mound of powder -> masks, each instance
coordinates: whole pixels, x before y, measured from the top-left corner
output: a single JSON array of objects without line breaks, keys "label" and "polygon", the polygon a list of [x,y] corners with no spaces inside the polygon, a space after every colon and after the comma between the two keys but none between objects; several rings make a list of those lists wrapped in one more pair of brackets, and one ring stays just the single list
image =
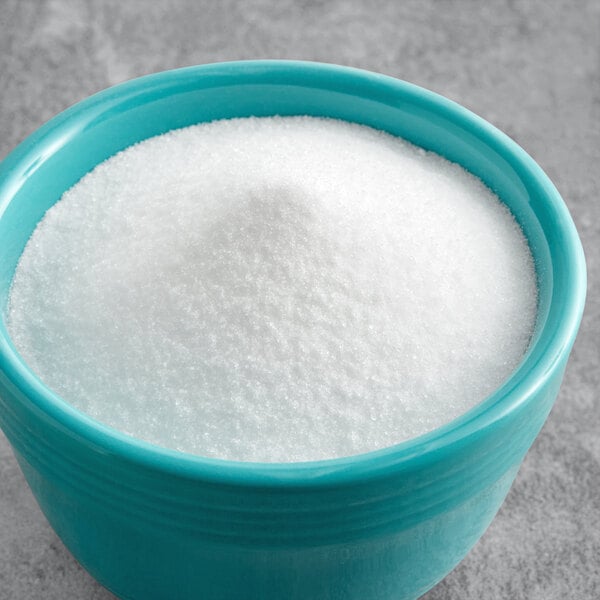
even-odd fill
[{"label": "mound of powder", "polygon": [[391,136],[366,127],[328,119],[275,117],[219,121],[179,130],[140,143],[108,159],[77,183],[46,215],[30,239],[18,266],[10,295],[8,327],[17,349],[44,383],[77,408],[118,429],[156,444],[206,456],[248,461],[300,461],[345,456],[389,446],[443,425],[480,402],[505,380],[521,360],[532,334],[537,298],[533,262],[523,234],[508,211],[483,183],[456,165]]}]

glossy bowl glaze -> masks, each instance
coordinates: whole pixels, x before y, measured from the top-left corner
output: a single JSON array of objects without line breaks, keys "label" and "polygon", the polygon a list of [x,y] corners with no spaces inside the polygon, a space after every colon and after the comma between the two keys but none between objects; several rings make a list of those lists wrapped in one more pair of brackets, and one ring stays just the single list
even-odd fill
[{"label": "glossy bowl glaze", "polygon": [[377,74],[326,64],[279,61],[255,61],[207,65],[160,73],[121,84],[93,96],[58,115],[20,145],[0,166],[0,308],[5,315],[10,285],[19,256],[40,218],[69,188],[97,164],[131,144],[172,129],[221,118],[276,115],[313,115],[344,119],[388,131],[458,163],[482,179],[508,205],[525,232],[535,259],[539,291],[539,309],[533,341],[520,366],[503,386],[474,409],[444,427],[391,448],[352,457],[308,463],[264,464],[213,460],[162,449],[127,436],[86,417],[44,386],[18,355],[1,320],[0,327],[0,421],[31,488],[47,518],[74,556],[103,584],[121,597],[132,600],[187,599],[415,599],[434,585],[460,561],[489,525],[508,491],[523,458],[543,424],[556,397],[582,314],[585,294],[585,265],[581,245],[568,211],[555,188],[535,162],[507,136],[459,105],[411,84]]}]

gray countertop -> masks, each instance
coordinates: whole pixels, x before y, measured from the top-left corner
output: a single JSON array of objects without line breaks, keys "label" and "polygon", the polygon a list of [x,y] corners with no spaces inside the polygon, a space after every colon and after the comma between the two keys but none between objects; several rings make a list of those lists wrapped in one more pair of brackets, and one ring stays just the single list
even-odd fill
[{"label": "gray countertop", "polygon": [[[306,0],[258,1],[184,1],[0,0],[0,159],[48,118],[75,102],[103,88],[143,74],[186,65],[246,58],[291,58],[331,62],[370,69],[411,81],[458,101],[508,133],[540,163],[563,195],[582,237],[588,263],[589,289],[585,316],[555,408],[526,459],[504,505],[491,527],[461,565],[424,598],[428,600],[551,600],[600,598],[600,302],[600,2],[594,0],[472,2],[468,0],[380,2]],[[0,600],[107,600],[114,598],[79,567],[47,524],[26,485],[4,437],[0,433]]]}]

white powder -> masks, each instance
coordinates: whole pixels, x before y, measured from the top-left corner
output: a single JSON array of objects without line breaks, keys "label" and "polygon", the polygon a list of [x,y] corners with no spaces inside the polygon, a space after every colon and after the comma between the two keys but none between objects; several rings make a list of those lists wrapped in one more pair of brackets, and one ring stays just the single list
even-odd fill
[{"label": "white powder", "polygon": [[523,234],[505,207],[481,182],[456,165],[379,131],[338,121],[303,117],[220,121],[175,131],[133,146],[106,161],[76,184],[45,216],[26,247],[15,276],[9,303],[9,330],[20,353],[48,386],[98,420],[153,443],[207,456],[254,461],[299,461],[350,455],[391,445],[445,424],[481,401],[503,382],[520,361],[531,336],[536,310],[536,292],[533,262]]}]

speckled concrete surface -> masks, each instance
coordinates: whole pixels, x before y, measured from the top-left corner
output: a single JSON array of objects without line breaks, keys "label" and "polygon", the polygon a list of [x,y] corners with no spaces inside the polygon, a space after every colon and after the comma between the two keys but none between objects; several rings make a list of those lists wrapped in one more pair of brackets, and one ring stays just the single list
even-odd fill
[{"label": "speckled concrete surface", "polygon": [[[593,0],[475,2],[470,0],[386,2],[330,1],[168,1],[0,0],[0,158],[49,117],[89,94],[126,79],[159,70],[212,61],[247,58],[293,58],[333,62],[375,70],[412,81],[458,101],[509,133],[541,164],[563,194],[581,234],[588,259],[589,289],[586,313],[556,406],[525,462],[503,508],[482,540],[454,572],[424,597],[428,600],[594,600],[600,597],[600,408],[598,400],[600,365],[600,2]],[[80,568],[47,525],[26,486],[5,439],[0,436],[0,600],[107,600],[114,598]]]}]

